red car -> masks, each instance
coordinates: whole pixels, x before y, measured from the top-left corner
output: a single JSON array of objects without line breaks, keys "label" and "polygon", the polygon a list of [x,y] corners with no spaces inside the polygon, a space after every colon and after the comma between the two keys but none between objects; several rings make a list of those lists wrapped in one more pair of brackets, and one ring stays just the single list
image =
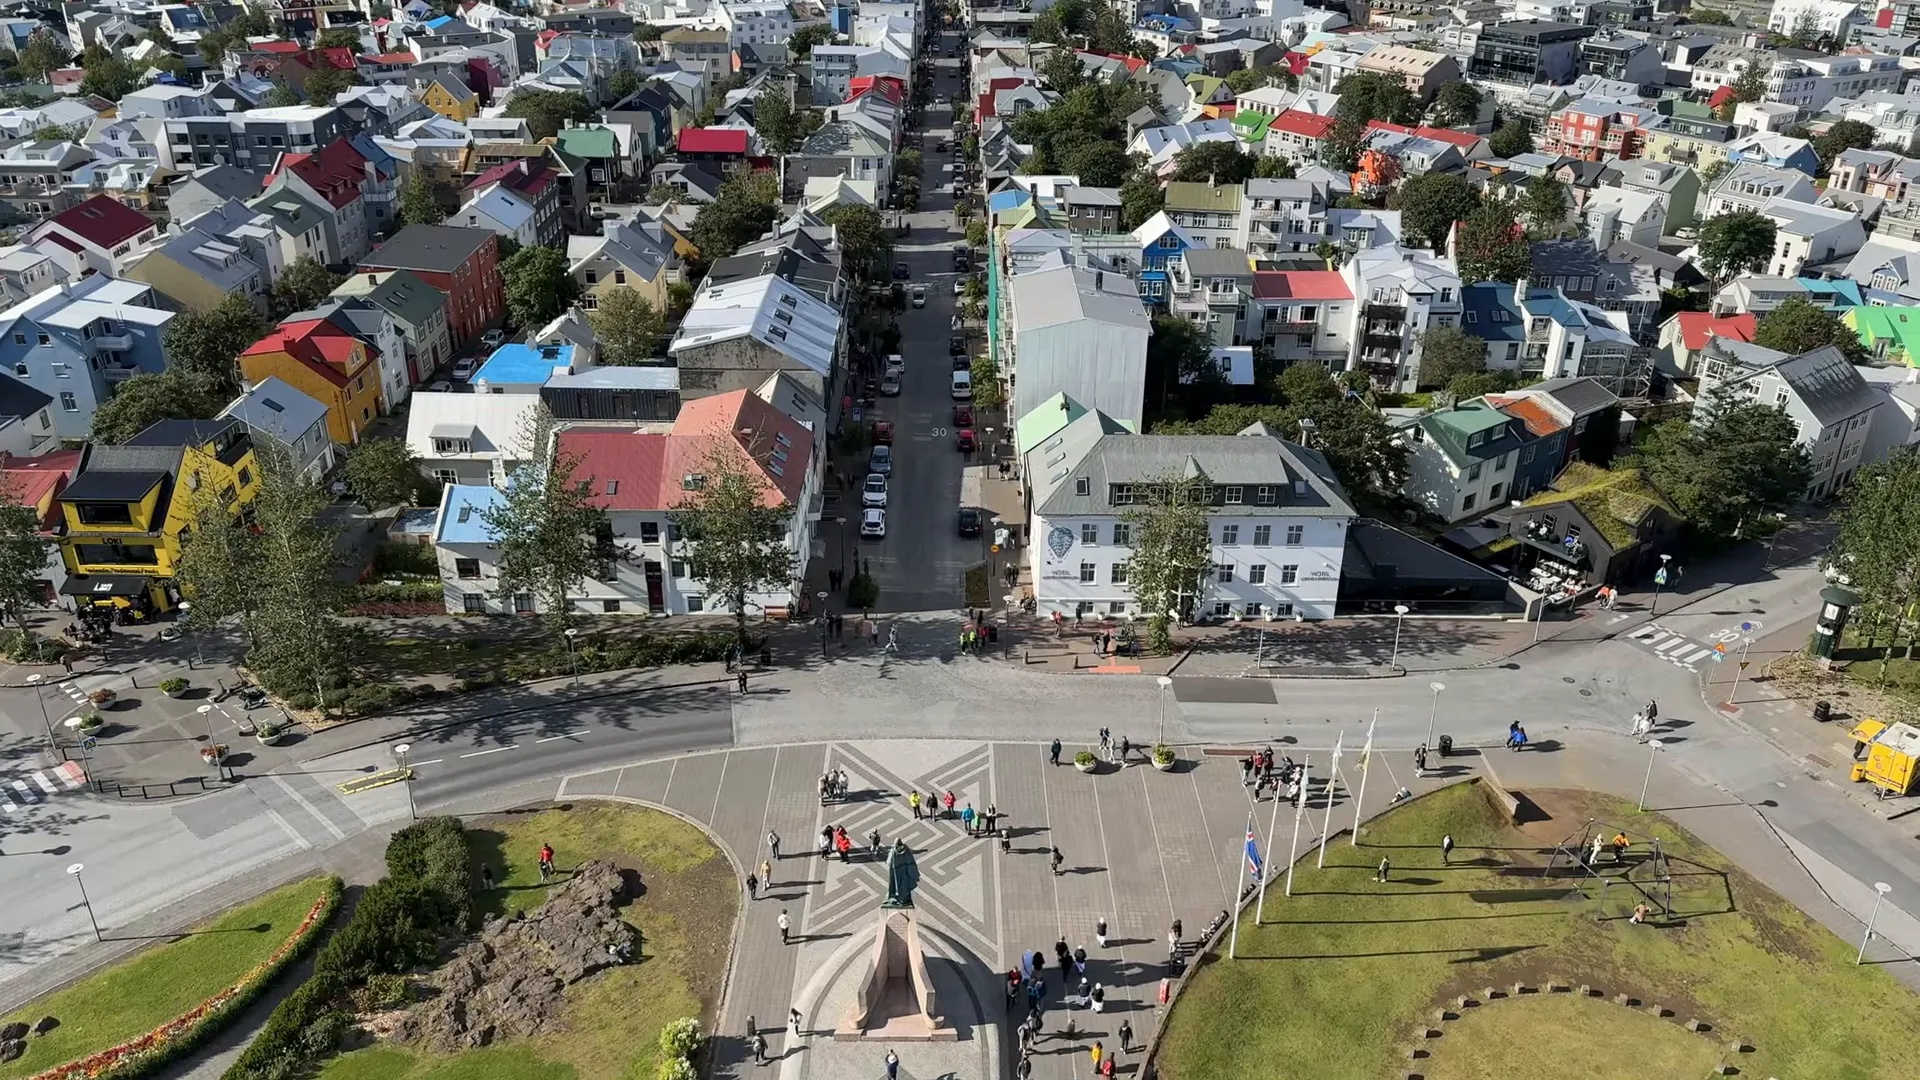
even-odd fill
[{"label": "red car", "polygon": [[972,453],[976,448],[976,441],[974,432],[970,429],[964,428],[958,431],[957,440],[958,449],[964,453]]},{"label": "red car", "polygon": [[970,405],[960,404],[953,407],[953,422],[956,427],[971,427],[974,422],[973,410]]},{"label": "red car", "polygon": [[894,437],[894,429],[892,421],[873,421],[871,442],[875,445],[892,445]]}]

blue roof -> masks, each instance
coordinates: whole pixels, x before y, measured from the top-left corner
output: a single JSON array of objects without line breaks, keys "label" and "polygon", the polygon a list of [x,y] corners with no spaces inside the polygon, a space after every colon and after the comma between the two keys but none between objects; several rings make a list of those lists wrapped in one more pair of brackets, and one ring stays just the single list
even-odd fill
[{"label": "blue roof", "polygon": [[1464,333],[1489,341],[1521,341],[1524,337],[1524,322],[1513,300],[1514,286],[1502,283],[1488,282],[1469,286],[1463,289],[1462,301],[1464,312],[1461,329]]},{"label": "blue roof", "polygon": [[522,344],[510,344],[499,347],[473,374],[472,381],[502,384],[527,384],[544,385],[554,374],[570,370],[575,348],[570,345],[533,346]]},{"label": "blue roof", "polygon": [[1022,189],[1011,188],[991,195],[987,199],[989,214],[995,214],[1008,211],[1026,204],[1032,199],[1031,193]]},{"label": "blue roof", "polygon": [[1557,323],[1570,326],[1586,326],[1585,319],[1564,297],[1558,289],[1552,288],[1529,289],[1522,303],[1526,313],[1531,318],[1544,317],[1551,318]]},{"label": "blue roof", "polygon": [[1823,298],[1824,306],[1831,308],[1863,306],[1864,302],[1858,282],[1850,279],[1828,280],[1802,277],[1795,280],[1815,296]]},{"label": "blue roof", "polygon": [[454,21],[453,16],[445,15],[426,21],[425,26],[436,29],[441,26]]},{"label": "blue roof", "polygon": [[488,485],[456,485],[447,485],[443,500],[435,543],[487,544],[497,542],[498,537],[484,519],[484,512],[503,503],[505,494]]}]

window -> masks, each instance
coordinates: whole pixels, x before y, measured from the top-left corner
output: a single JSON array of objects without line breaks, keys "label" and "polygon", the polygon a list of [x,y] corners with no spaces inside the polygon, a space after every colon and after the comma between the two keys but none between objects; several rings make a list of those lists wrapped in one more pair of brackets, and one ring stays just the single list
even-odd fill
[{"label": "window", "polygon": [[479,593],[462,593],[463,611],[468,614],[485,614],[485,602],[484,595]]},{"label": "window", "polygon": [[1470,482],[1478,481],[1482,473],[1482,464],[1476,463],[1469,468],[1466,479]]},{"label": "window", "polygon": [[474,580],[481,578],[481,572],[479,560],[475,558],[455,558],[455,567],[456,577],[463,580]]},{"label": "window", "polygon": [[1254,527],[1252,541],[1255,546],[1268,546],[1271,541],[1271,525],[1259,525]]},{"label": "window", "polygon": [[625,270],[615,270],[614,275],[615,283],[621,285],[626,284],[627,275]]},{"label": "window", "polygon": [[1285,564],[1280,567],[1280,585],[1292,585],[1298,583],[1298,564]]},{"label": "window", "polygon": [[1110,573],[1110,583],[1117,585],[1125,584],[1127,580],[1127,563],[1119,562],[1112,565]]},{"label": "window", "polygon": [[1086,496],[1090,495],[1090,478],[1084,476],[1075,478],[1075,494],[1078,496]]},{"label": "window", "polygon": [[1775,407],[1784,407],[1788,401],[1789,393],[1788,389],[1783,387],[1777,390],[1774,401]]},{"label": "window", "polygon": [[1083,584],[1095,584],[1096,564],[1084,561],[1079,564],[1079,581]]},{"label": "window", "polygon": [[1522,451],[1521,464],[1531,464],[1535,459],[1537,447],[1529,446]]},{"label": "window", "polygon": [[1502,472],[1506,470],[1511,454],[1511,452],[1501,454],[1495,463],[1495,472]]},{"label": "window", "polygon": [[1113,545],[1120,546],[1130,546],[1131,540],[1131,524],[1122,522],[1113,524]]},{"label": "window", "polygon": [[457,482],[457,475],[452,469],[436,469],[433,473],[434,478],[443,484],[448,484]]},{"label": "window", "polygon": [[658,522],[642,522],[640,533],[641,542],[647,544],[658,544],[660,537],[660,526]]},{"label": "window", "polygon": [[515,593],[512,598],[513,609],[516,614],[523,614],[532,613],[535,609],[534,598],[531,593]]},{"label": "window", "polygon": [[1499,483],[1494,483],[1490,488],[1488,492],[1488,498],[1489,504],[1498,502],[1500,498],[1503,484]]},{"label": "window", "polygon": [[1224,545],[1236,545],[1239,541],[1239,526],[1235,524],[1222,525],[1220,542]]},{"label": "window", "polygon": [[1261,485],[1256,488],[1256,505],[1268,506],[1277,504],[1277,489],[1271,485]]},{"label": "window", "polygon": [[602,609],[604,613],[617,613],[621,611],[621,601],[618,599],[607,599],[602,601]]},{"label": "window", "polygon": [[1111,615],[1125,615],[1127,606],[1125,601],[1113,601],[1109,603],[1108,612]]},{"label": "window", "polygon": [[28,343],[24,333],[16,331],[12,335],[13,342],[18,345],[24,345]]},{"label": "window", "polygon": [[1244,488],[1237,485],[1224,487],[1224,502],[1229,505],[1241,505],[1244,501]]},{"label": "window", "polygon": [[59,394],[62,410],[68,412],[75,412],[79,411],[76,395],[72,392],[63,391]]},{"label": "window", "polygon": [[1247,580],[1249,584],[1257,585],[1264,584],[1267,566],[1263,564],[1253,564],[1248,567]]},{"label": "window", "polygon": [[1215,603],[1212,614],[1216,617],[1224,618],[1231,615],[1232,607],[1230,602],[1221,601]]},{"label": "window", "polygon": [[1464,498],[1462,502],[1462,510],[1467,511],[1473,509],[1477,498],[1477,494],[1469,493]]},{"label": "window", "polygon": [[1223,584],[1233,583],[1234,578],[1234,567],[1230,564],[1222,563],[1215,566],[1216,582]]}]

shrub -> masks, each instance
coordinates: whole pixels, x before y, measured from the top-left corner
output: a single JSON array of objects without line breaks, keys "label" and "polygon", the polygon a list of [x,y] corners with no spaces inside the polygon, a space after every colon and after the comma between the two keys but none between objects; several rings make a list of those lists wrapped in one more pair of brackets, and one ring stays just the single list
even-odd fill
[{"label": "shrub", "polygon": [[1074,754],[1074,763],[1078,766],[1090,766],[1096,763],[1096,756],[1091,752],[1086,750],[1082,750]]},{"label": "shrub", "polygon": [[399,603],[424,603],[443,604],[445,595],[442,584],[436,576],[433,580],[404,581],[391,585],[378,582],[371,582],[355,586],[352,591],[352,602],[357,605],[386,602]]},{"label": "shrub", "polygon": [[675,1020],[666,1025],[660,1033],[658,1045],[663,1057],[690,1060],[698,1051],[703,1041],[698,1018],[688,1017]]},{"label": "shrub", "polygon": [[385,855],[390,877],[417,881],[441,894],[451,914],[448,929],[459,929],[465,927],[470,911],[470,847],[462,823],[452,817],[429,817],[397,832],[390,841]]},{"label": "shrub", "polygon": [[185,678],[174,677],[163,680],[158,684],[158,688],[162,693],[171,695],[180,693],[188,687],[188,682]]},{"label": "shrub", "polygon": [[366,984],[351,991],[348,996],[354,1012],[363,1014],[389,1010],[406,1003],[410,996],[406,978],[398,974],[379,974],[370,978]]},{"label": "shrub", "polygon": [[1152,759],[1155,763],[1163,766],[1172,764],[1175,759],[1175,753],[1172,748],[1164,744],[1159,744],[1152,748]]},{"label": "shrub", "polygon": [[698,1080],[698,1073],[692,1063],[684,1058],[669,1058],[661,1061],[656,1075],[658,1080]]},{"label": "shrub", "polygon": [[33,662],[50,663],[58,660],[59,656],[67,650],[67,646],[58,640],[37,636],[30,639],[18,631],[7,631],[0,634],[0,655],[13,662]]},{"label": "shrub", "polygon": [[278,724],[270,721],[261,723],[255,728],[258,738],[269,739],[277,737],[283,733],[283,728]]},{"label": "shrub", "polygon": [[375,575],[386,577],[406,575],[438,579],[439,573],[435,548],[429,545],[388,542],[380,544],[374,553],[373,568]]}]

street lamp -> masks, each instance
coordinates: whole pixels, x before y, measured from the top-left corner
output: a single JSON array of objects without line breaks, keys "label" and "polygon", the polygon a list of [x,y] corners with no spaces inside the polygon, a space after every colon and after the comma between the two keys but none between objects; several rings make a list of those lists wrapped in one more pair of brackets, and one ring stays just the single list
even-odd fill
[{"label": "street lamp", "polygon": [[822,634],[821,643],[823,659],[827,658],[830,621],[827,617],[826,604],[829,593],[825,589],[816,592],[816,598],[818,602],[818,616],[820,620]]},{"label": "street lamp", "polygon": [[1397,652],[1403,623],[1405,615],[1409,613],[1410,608],[1403,604],[1396,604],[1393,610],[1396,615],[1396,626],[1392,654],[1389,665],[1390,670],[1397,666]]},{"label": "street lamp", "polygon": [[1159,735],[1156,745],[1165,745],[1165,704],[1167,692],[1172,686],[1172,678],[1165,676],[1158,676],[1155,681],[1160,691],[1158,702]]},{"label": "street lamp", "polygon": [[37,673],[28,676],[27,681],[36,691],[36,700],[42,713],[43,721],[48,735],[49,749],[57,743],[45,705],[43,690],[43,675]]},{"label": "street lamp", "polygon": [[195,711],[206,721],[207,742],[210,747],[214,742],[212,713],[215,707],[209,703],[198,706]]},{"label": "street lamp", "polygon": [[410,743],[401,743],[396,745],[391,749],[400,765],[403,776],[402,781],[406,791],[410,820],[417,821],[417,814],[411,791],[411,773],[406,764],[406,756],[410,749]]},{"label": "street lamp", "polygon": [[1650,779],[1655,757],[1664,745],[1659,739],[1649,739],[1648,744],[1650,748],[1649,761],[1645,776],[1643,780],[1643,789],[1636,810],[1644,813],[1647,794],[1650,784]]},{"label": "street lamp", "polygon": [[1872,937],[1878,910],[1886,895],[1890,893],[1892,887],[1884,882],[1874,882],[1876,897],[1856,959],[1856,967],[1863,962],[1867,944]]},{"label": "street lamp", "polygon": [[78,886],[94,932],[96,937],[96,943],[104,940],[88,896],[84,887],[82,876],[85,864],[77,862],[66,867],[66,872],[74,878]]},{"label": "street lamp", "polygon": [[1770,569],[1773,563],[1779,537],[1784,530],[1784,524],[1787,519],[1787,514],[1778,512],[1773,515],[1776,521],[1776,528],[1770,540],[1766,558],[1763,564],[1763,569]]},{"label": "street lamp", "polygon": [[[193,606],[190,600],[181,600],[177,606],[183,623],[187,621]],[[201,658],[198,638],[195,634],[193,655],[188,658],[189,670],[193,670],[196,664]]]},{"label": "street lamp", "polygon": [[579,632],[576,627],[569,627],[562,632],[566,641],[572,678],[572,685],[577,688],[579,684],[576,655],[574,649],[575,640]]},{"label": "street lamp", "polygon": [[835,520],[840,530],[840,574],[844,583],[846,575],[846,565],[847,549],[846,534],[847,517],[843,515],[837,515]]},{"label": "street lamp", "polygon": [[1446,689],[1445,684],[1438,681],[1430,682],[1430,688],[1433,693],[1432,706],[1430,710],[1429,724],[1424,745],[1430,749],[1433,745],[1433,735],[1439,694]]},{"label": "street lamp", "polygon": [[1657,608],[1660,591],[1667,578],[1667,568],[1672,556],[1663,552],[1660,556],[1661,564],[1655,576],[1655,589],[1650,610],[1650,616],[1657,617]]}]

